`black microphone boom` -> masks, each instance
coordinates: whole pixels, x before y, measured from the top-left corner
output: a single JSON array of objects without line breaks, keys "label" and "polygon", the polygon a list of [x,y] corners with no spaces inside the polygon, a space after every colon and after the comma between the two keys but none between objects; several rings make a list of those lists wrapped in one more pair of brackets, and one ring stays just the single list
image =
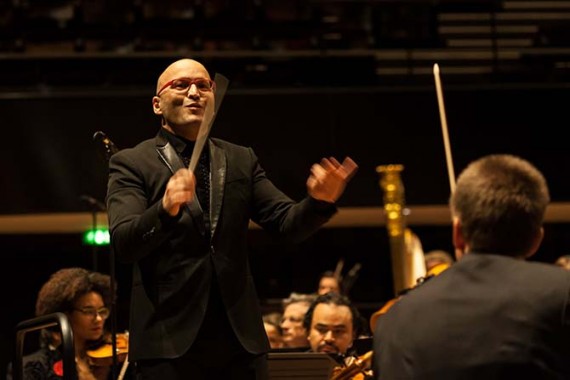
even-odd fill
[{"label": "black microphone boom", "polygon": [[99,143],[103,145],[105,157],[107,161],[111,158],[111,156],[119,151],[119,150],[116,146],[105,133],[101,131],[97,131],[93,136],[93,140],[97,143]]},{"label": "black microphone boom", "polygon": [[91,196],[84,194],[79,197],[79,199],[89,205],[92,210],[99,211],[106,211],[106,207],[102,202]]}]

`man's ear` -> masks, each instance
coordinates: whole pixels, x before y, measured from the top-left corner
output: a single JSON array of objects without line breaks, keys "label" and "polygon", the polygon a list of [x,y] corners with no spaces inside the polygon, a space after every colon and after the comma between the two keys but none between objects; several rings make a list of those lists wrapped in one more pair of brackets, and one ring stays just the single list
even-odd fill
[{"label": "man's ear", "polygon": [[524,258],[527,259],[534,255],[537,251],[541,244],[544,236],[544,230],[542,226],[539,231],[534,238],[532,245],[528,252],[524,255]]},{"label": "man's ear", "polygon": [[452,232],[453,244],[455,248],[455,252],[456,260],[460,260],[466,250],[466,243],[462,231],[462,225],[460,219],[454,216],[452,226]]},{"label": "man's ear", "polygon": [[160,97],[156,96],[155,95],[152,99],[153,112],[157,115],[162,115],[162,113],[160,105]]}]

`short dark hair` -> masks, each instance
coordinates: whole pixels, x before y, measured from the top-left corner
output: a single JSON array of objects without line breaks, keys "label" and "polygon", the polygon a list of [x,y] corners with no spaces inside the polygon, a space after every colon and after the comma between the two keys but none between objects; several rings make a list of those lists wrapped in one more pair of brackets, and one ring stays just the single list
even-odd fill
[{"label": "short dark hair", "polygon": [[361,316],[357,308],[352,303],[348,297],[335,292],[331,292],[317,296],[317,298],[312,302],[303,319],[303,327],[308,331],[310,331],[314,310],[318,304],[330,304],[340,306],[346,306],[350,309],[352,316],[353,332],[355,337],[359,336],[363,329]]},{"label": "short dark hair", "polygon": [[334,278],[337,282],[339,288],[339,292],[343,294],[343,291],[342,276],[336,275],[338,274],[331,270],[327,270],[323,272],[322,272],[319,278],[319,282],[316,286],[320,285],[320,281],[324,278]]},{"label": "short dark hair", "polygon": [[472,251],[482,253],[489,252],[512,256],[520,256],[526,254],[533,244],[537,235],[542,227],[545,212],[550,199],[547,183],[541,172],[529,162],[516,156],[505,154],[495,154],[486,156],[470,163],[458,178],[456,188],[450,198],[450,208],[453,216],[461,220],[461,232]]}]

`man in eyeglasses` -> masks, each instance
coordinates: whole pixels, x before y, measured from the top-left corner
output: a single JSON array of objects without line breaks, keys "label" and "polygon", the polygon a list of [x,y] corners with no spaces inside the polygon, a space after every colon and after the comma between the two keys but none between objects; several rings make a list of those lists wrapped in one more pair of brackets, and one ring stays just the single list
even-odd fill
[{"label": "man in eyeglasses", "polygon": [[119,260],[133,263],[129,358],[136,363],[137,379],[267,379],[266,353],[269,346],[248,261],[246,236],[250,219],[271,233],[289,241],[298,242],[308,237],[333,216],[336,202],[358,167],[349,157],[341,163],[332,158],[314,164],[307,182],[308,197],[297,203],[275,187],[267,177],[253,150],[214,138],[208,138],[194,171],[187,169],[197,140],[208,126],[214,105],[216,88],[206,68],[195,60],[183,59],[170,64],[158,79],[156,95],[152,98],[153,112],[161,118],[161,127],[156,137],[145,141],[133,148],[121,151],[111,157],[107,199],[112,245]]}]

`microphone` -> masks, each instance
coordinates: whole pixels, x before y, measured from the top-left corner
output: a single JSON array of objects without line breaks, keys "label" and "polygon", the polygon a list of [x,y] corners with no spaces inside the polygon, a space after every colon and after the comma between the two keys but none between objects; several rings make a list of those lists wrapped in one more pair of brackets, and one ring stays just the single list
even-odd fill
[{"label": "microphone", "polygon": [[91,196],[84,194],[79,197],[80,200],[88,204],[93,210],[100,211],[105,211],[106,209],[105,205],[102,202]]},{"label": "microphone", "polygon": [[113,155],[119,151],[119,150],[116,146],[105,133],[101,131],[97,131],[93,136],[93,140],[97,143],[103,144],[105,156],[107,160],[108,161],[111,157]]}]

